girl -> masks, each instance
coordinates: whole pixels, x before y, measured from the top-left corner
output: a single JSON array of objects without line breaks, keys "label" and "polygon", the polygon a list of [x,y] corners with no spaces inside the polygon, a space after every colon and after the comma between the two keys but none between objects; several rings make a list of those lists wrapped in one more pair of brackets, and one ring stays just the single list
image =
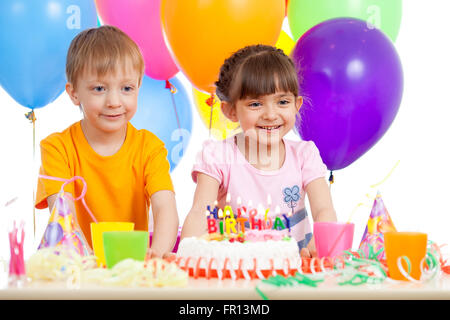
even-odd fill
[{"label": "girl", "polygon": [[225,61],[220,71],[219,79],[216,83],[216,92],[221,101],[221,108],[226,117],[235,122],[239,122],[242,132],[222,141],[206,141],[192,171],[192,178],[197,184],[192,207],[184,223],[181,237],[199,236],[207,232],[205,210],[217,200],[219,207],[224,208],[227,196],[235,213],[239,204],[237,198],[249,199],[255,204],[262,204],[272,212],[278,205],[281,213],[290,213],[291,234],[297,241],[302,256],[309,257],[316,255],[304,201],[306,193],[309,198],[313,221],[336,221],[336,217],[327,183],[325,179],[326,167],[322,161],[318,150],[312,141],[290,141],[283,138],[294,126],[296,115],[303,101],[300,95],[296,69],[290,58],[281,50],[266,45],[255,45],[246,47],[238,51]]}]

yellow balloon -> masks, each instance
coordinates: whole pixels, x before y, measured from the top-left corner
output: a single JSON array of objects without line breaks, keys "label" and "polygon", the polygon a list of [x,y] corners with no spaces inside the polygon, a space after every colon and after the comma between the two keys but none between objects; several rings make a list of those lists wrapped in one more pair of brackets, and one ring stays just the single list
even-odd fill
[{"label": "yellow balloon", "polygon": [[276,47],[284,51],[285,54],[289,56],[296,44],[296,43],[285,31],[281,31],[280,35],[275,46]]},{"label": "yellow balloon", "polygon": [[194,103],[197,109],[201,119],[205,126],[209,129],[210,135],[219,140],[223,140],[235,134],[240,131],[238,122],[233,122],[230,120],[222,113],[220,105],[220,101],[218,97],[214,94],[214,103],[212,107],[205,102],[210,99],[211,95],[200,91],[194,88],[193,89],[193,95]]}]

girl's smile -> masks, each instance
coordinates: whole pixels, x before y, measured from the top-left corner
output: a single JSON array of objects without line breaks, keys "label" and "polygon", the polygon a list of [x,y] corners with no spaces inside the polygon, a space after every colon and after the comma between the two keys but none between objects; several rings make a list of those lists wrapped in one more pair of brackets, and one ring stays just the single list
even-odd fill
[{"label": "girl's smile", "polygon": [[283,137],[292,129],[295,123],[295,117],[301,105],[302,101],[302,97],[295,97],[293,93],[279,91],[274,93],[254,98],[245,98],[237,101],[234,110],[234,117],[240,124],[246,136],[257,141],[259,144],[263,144],[269,147],[280,142]]},{"label": "girl's smile", "polygon": [[281,128],[283,126],[281,125],[269,125],[267,126],[257,126],[258,129],[268,131],[266,132],[270,133]]}]

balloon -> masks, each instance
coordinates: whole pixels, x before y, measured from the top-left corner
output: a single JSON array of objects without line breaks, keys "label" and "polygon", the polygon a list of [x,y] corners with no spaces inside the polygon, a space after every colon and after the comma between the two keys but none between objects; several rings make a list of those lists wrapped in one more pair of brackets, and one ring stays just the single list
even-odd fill
[{"label": "balloon", "polygon": [[47,226],[44,237],[46,242],[47,246],[52,247],[59,243],[63,236],[63,230],[61,226],[58,222],[50,222]]},{"label": "balloon", "polygon": [[189,97],[181,82],[176,77],[169,80],[172,85],[176,88],[177,92],[172,94],[170,89],[166,88],[166,82],[157,80],[144,76],[138,99],[138,108],[136,113],[130,122],[138,129],[147,129],[159,137],[164,143],[168,151],[168,158],[171,172],[180,161],[188,146],[192,129],[192,114]]},{"label": "balloon", "polygon": [[290,0],[288,10],[288,19],[291,31],[296,41],[308,30],[314,26],[322,22],[333,18],[344,17],[348,17],[360,19],[366,21],[369,26],[378,28],[388,35],[392,41],[396,40],[400,27],[402,12],[402,0],[316,0],[312,1],[308,0]]},{"label": "balloon", "polygon": [[66,55],[71,41],[78,33],[84,29],[97,26],[97,17],[94,3],[90,0],[73,1],[69,0],[44,0],[38,1],[16,0],[1,0],[0,5],[0,42],[1,47],[0,54],[0,85],[20,104],[31,109],[43,107],[56,99],[63,91],[66,83],[65,72]]},{"label": "balloon", "polygon": [[219,70],[225,59],[240,48],[253,44],[261,44],[274,45],[279,35],[284,17],[285,5],[284,1],[274,0],[242,0],[238,1],[222,0],[209,1],[199,0],[163,0],[161,7],[161,13],[163,28],[167,42],[176,63],[192,84],[199,90],[210,93],[215,93],[214,83],[218,78]]},{"label": "balloon", "polygon": [[283,50],[286,55],[290,55],[291,52],[295,46],[296,42],[286,33],[287,32],[281,31],[280,35],[275,45],[275,47],[276,47]]},{"label": "balloon", "polygon": [[400,59],[392,43],[386,35],[377,29],[370,29],[364,21],[351,18],[339,18],[324,22],[308,31],[297,43],[293,53],[293,58],[298,70],[299,78],[303,78],[302,91],[306,98],[296,122],[296,127],[302,139],[314,141],[320,152],[322,158],[329,170],[341,169],[351,164],[371,148],[388,130],[398,111],[401,102],[403,89],[403,74]]},{"label": "balloon", "polygon": [[119,28],[129,35],[139,46],[142,52],[146,66],[145,73],[149,77],[160,80],[166,80],[172,77],[179,71],[173,60],[168,50],[164,40],[161,26],[160,5],[162,0],[133,0],[131,4],[129,0],[96,0],[97,9],[102,20],[106,24],[113,25]]},{"label": "balloon", "polygon": [[210,95],[199,91],[193,88],[193,93],[194,103],[196,107],[202,121],[207,128],[210,129],[210,132],[213,137],[219,140],[225,139],[235,134],[238,127],[239,127],[239,123],[230,121],[222,112],[220,105],[220,101],[218,97],[214,94],[214,103],[211,111],[211,107],[205,101],[210,98]]}]

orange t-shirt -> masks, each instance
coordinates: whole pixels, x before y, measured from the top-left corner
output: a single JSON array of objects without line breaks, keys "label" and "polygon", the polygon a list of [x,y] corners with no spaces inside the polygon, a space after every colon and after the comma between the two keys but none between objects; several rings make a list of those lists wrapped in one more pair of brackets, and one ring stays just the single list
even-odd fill
[{"label": "orange t-shirt", "polygon": [[[68,179],[74,176],[80,176],[84,178],[87,184],[87,190],[85,200],[89,208],[98,221],[126,221],[135,223],[135,230],[148,230],[148,211],[152,194],[161,190],[174,190],[170,175],[170,167],[167,157],[167,151],[162,141],[152,133],[146,130],[138,130],[128,123],[125,141],[119,151],[111,156],[102,156],[96,153],[89,144],[84,135],[79,120],[61,133],[54,133],[40,142],[42,164],[40,174],[61,178]],[[35,208],[40,209],[48,207],[47,197],[59,192],[63,183],[39,178],[37,189]],[[87,240],[92,248],[90,226],[92,219],[80,201],[76,201],[75,206],[79,224]],[[79,179],[65,187],[65,191],[77,197],[82,193],[83,184]]]}]

